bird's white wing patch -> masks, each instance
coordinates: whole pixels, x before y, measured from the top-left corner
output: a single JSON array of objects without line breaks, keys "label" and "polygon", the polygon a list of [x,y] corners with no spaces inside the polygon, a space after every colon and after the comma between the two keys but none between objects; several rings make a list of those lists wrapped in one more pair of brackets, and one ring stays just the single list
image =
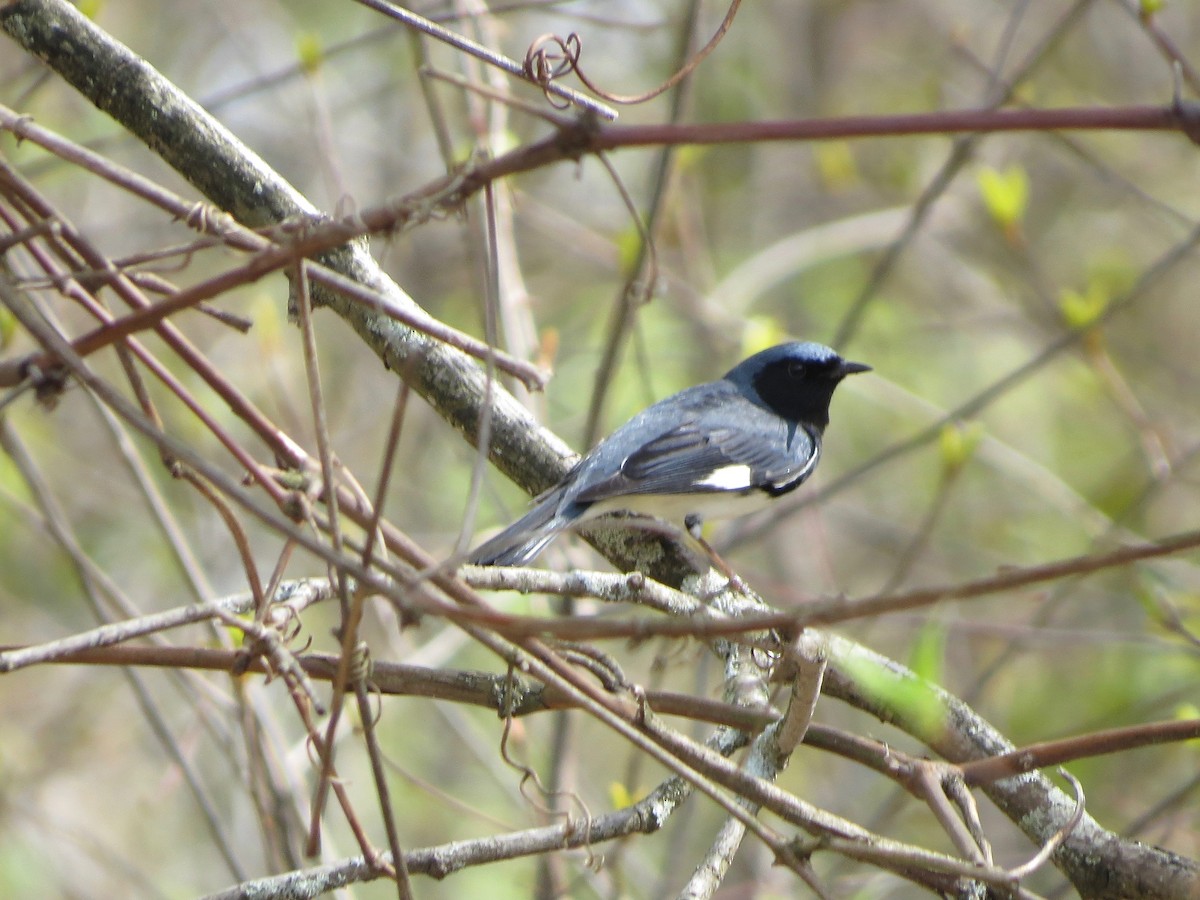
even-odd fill
[{"label": "bird's white wing patch", "polygon": [[748,465],[740,464],[724,466],[714,470],[705,478],[697,482],[697,486],[733,491],[746,490],[751,487],[751,469]]}]

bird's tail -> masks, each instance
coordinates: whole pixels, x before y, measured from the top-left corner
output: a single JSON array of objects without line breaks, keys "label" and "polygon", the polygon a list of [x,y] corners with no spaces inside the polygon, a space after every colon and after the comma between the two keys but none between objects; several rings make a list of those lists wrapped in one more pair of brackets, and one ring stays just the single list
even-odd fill
[{"label": "bird's tail", "polygon": [[467,562],[478,565],[521,566],[532,562],[559,532],[570,525],[571,518],[559,516],[560,491],[552,491],[540,499],[528,513],[507,528],[472,551]]}]

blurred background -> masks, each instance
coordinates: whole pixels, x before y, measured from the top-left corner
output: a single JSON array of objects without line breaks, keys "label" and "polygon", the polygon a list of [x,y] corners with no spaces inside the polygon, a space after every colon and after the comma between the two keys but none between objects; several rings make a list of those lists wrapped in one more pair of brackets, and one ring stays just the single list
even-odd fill
[{"label": "blurred background", "polygon": [[[544,395],[521,395],[544,423],[580,451],[651,401],[722,373],[748,353],[791,336],[828,343],[876,370],[838,390],[820,471],[781,511],[713,529],[712,541],[773,606],[946,584],[1200,527],[1200,364],[1198,151],[1179,133],[1135,131],[934,136],[617,151],[608,158],[623,188],[595,158],[557,165],[507,181],[500,200],[502,346],[554,370]],[[760,0],[743,8],[728,35],[680,89],[620,111],[620,123],[721,122],[888,114],[1011,105],[1036,107],[1169,105],[1176,90],[1193,99],[1200,56],[1200,8],[1188,3]],[[39,667],[0,679],[0,895],[190,897],[271,870],[243,782],[246,766],[228,676],[139,675],[161,719],[152,725],[120,669]],[[495,74],[353,2],[157,2],[87,3],[87,13],[196,99],[324,212],[345,214],[418,189],[481,146],[494,154],[550,133],[546,122],[419,74],[426,69],[494,83]],[[918,669],[970,703],[1017,744],[1179,716],[1195,716],[1200,576],[1193,553],[915,613],[845,624],[837,630]],[[142,613],[193,602],[112,428],[77,387],[49,413],[26,396],[4,411],[84,552]],[[489,712],[416,699],[385,699],[380,724],[404,846],[427,846],[545,822],[496,753],[501,723]],[[726,12],[722,4],[674,2],[484,2],[424,3],[417,10],[519,61],[539,34],[579,32],[587,78],[614,94],[646,91],[673,73],[687,47],[705,43]],[[97,621],[10,452],[0,456],[0,644],[35,643],[89,628]],[[234,384],[315,455],[298,331],[286,321],[287,282],[278,274],[223,296],[218,305],[254,320],[245,336],[192,313],[179,323]],[[1100,823],[1193,857],[1200,855],[1196,746],[1178,743],[1071,764]],[[387,516],[439,557],[461,541],[474,450],[415,398],[405,420]],[[372,246],[388,273],[436,318],[483,337],[486,276],[479,205]],[[116,259],[188,242],[191,231],[95,178],[5,134],[0,152],[102,249]],[[371,492],[377,480],[397,381],[331,312],[316,318],[335,453]],[[677,891],[723,816],[697,797],[659,835],[596,849],[606,864],[593,872],[582,853],[562,857],[570,896],[658,897]],[[0,103],[185,195],[196,192],[151,153],[3,37]],[[812,750],[801,750],[781,783],[805,799],[880,832],[950,850],[930,813],[880,777]],[[655,786],[663,774],[594,722],[579,719],[566,781],[591,811],[604,811]],[[162,471],[153,448],[139,441],[133,453],[148,467],[217,597],[246,589],[228,534],[210,506]],[[366,627],[376,658],[502,673],[503,665],[452,627],[431,619],[400,634],[387,610],[373,610]],[[633,681],[719,697],[722,671],[702,645],[608,645]],[[420,897],[530,897],[537,863],[527,859],[417,882]],[[250,677],[239,687],[276,712],[278,762],[305,801],[313,773],[282,685]],[[794,897],[798,882],[748,843],[720,896]],[[844,897],[910,897],[913,886],[861,866],[822,860],[817,871]],[[490,471],[470,541],[524,509],[524,494]],[[816,717],[919,753],[911,739],[828,699]],[[370,819],[373,788],[350,721],[338,767]],[[234,264],[233,253],[214,251],[163,263],[164,276],[186,286]],[[550,753],[550,716],[518,722],[514,754],[538,769]],[[194,765],[230,852],[223,855],[159,731]],[[999,862],[1016,866],[1033,851],[1011,822],[983,809]],[[238,468],[180,407],[164,403],[167,425],[239,477]],[[561,538],[544,558],[551,567],[605,567],[580,540]],[[640,237],[621,190],[645,217],[652,206],[657,268],[638,267]],[[335,610],[312,609],[303,622],[317,649],[331,650]],[[328,814],[327,858],[358,852],[344,823]],[[6,359],[33,350],[31,339],[11,326],[1,335]],[[280,542],[267,532],[252,535],[268,572]],[[548,612],[544,599],[497,600],[511,611]],[[297,557],[288,575],[325,574],[315,559]],[[58,298],[47,299],[71,329],[85,321]],[[615,310],[630,296],[629,327],[614,340]],[[234,433],[253,440],[222,405],[212,409]],[[1063,884],[1052,870],[1030,884],[1049,893]],[[519,99],[546,108],[536,89],[512,86]],[[212,641],[200,629],[171,636],[179,643]],[[181,364],[176,373],[209,402],[213,399]],[[354,896],[388,896],[395,888],[357,886]],[[608,380],[601,364],[618,347]]]}]

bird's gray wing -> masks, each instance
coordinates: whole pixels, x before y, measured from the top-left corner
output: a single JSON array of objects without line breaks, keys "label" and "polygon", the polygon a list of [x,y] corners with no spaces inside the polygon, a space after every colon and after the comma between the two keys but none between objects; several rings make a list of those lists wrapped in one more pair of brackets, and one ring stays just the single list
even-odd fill
[{"label": "bird's gray wing", "polygon": [[800,428],[790,437],[783,422],[755,422],[752,427],[704,427],[702,420],[685,422],[636,448],[626,456],[618,471],[574,494],[572,499],[587,503],[632,494],[669,494],[735,491],[793,483],[810,469],[815,446],[812,437]]}]

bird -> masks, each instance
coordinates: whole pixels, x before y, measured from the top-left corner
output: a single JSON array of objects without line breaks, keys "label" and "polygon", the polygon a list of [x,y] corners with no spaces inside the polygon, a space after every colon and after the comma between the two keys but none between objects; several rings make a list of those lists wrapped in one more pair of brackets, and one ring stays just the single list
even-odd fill
[{"label": "bird", "polygon": [[478,565],[521,566],[530,564],[558,534],[600,516],[620,512],[647,515],[682,525],[699,540],[700,526],[705,519],[736,517],[758,510],[796,489],[811,475],[819,460],[833,392],[846,376],[871,370],[871,366],[846,360],[829,347],[813,342],[792,341],[768,348],[745,359],[719,379],[687,388],[650,406],[600,441],[553,487],[535,499],[528,513],[468,554],[468,562]]}]

